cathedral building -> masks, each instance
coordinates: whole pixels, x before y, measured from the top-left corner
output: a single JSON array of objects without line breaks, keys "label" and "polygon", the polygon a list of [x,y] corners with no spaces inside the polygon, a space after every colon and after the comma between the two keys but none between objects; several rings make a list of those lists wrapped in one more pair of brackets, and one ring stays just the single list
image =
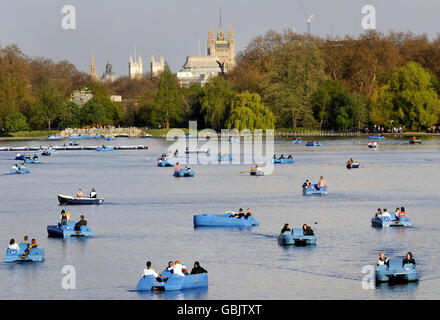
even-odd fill
[{"label": "cathedral building", "polygon": [[91,62],[89,69],[89,74],[91,77],[93,82],[94,81],[98,81],[99,79],[97,72],[96,63],[95,65],[94,51],[92,51],[92,55]]},{"label": "cathedral building", "polygon": [[107,63],[105,68],[105,72],[104,72],[102,77],[101,78],[102,81],[104,82],[108,81],[113,82],[115,79],[115,75],[113,71],[112,70],[112,66],[110,61],[110,57],[108,57]]},{"label": "cathedral building", "polygon": [[154,77],[159,76],[159,75],[165,68],[165,64],[163,56],[160,57],[160,61],[155,61],[154,55],[152,56],[151,65],[151,76]]},{"label": "cathedral building", "polygon": [[235,65],[235,47],[234,32],[231,25],[228,26],[227,34],[226,38],[220,24],[220,29],[215,38],[214,26],[210,25],[209,27],[207,45],[207,52],[208,56],[216,56],[223,67],[225,73],[233,69]]},{"label": "cathedral building", "polygon": [[136,52],[133,59],[131,55],[129,58],[129,75],[130,79],[141,79],[143,75],[143,70],[142,59],[139,55],[139,57],[136,56]]}]

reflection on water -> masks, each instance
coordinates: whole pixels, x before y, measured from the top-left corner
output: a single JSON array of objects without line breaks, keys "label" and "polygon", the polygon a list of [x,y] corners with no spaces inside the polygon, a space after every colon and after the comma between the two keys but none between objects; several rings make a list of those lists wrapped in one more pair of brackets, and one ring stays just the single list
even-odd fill
[{"label": "reflection on water", "polygon": [[[440,242],[440,223],[438,213],[438,187],[435,182],[440,180],[440,138],[424,139],[422,145],[409,145],[408,138],[380,140],[378,151],[368,150],[366,137],[321,138],[324,147],[314,148],[291,144],[291,140],[275,140],[275,154],[294,154],[295,164],[275,165],[276,174],[257,178],[239,172],[249,169],[249,165],[238,164],[210,165],[192,165],[197,175],[191,179],[177,179],[172,176],[172,168],[158,168],[155,160],[170,144],[162,139],[150,139],[151,150],[99,153],[92,151],[61,151],[43,159],[41,164],[29,165],[31,173],[26,175],[7,175],[17,152],[0,152],[0,189],[7,195],[0,207],[0,244],[5,249],[10,238],[21,239],[26,233],[45,249],[45,260],[40,263],[0,263],[0,299],[315,299],[438,299],[440,286],[440,254],[434,244]],[[160,272],[170,260],[179,260],[190,269],[196,260],[209,271],[209,288],[171,292],[138,292],[134,290],[147,260],[153,262],[153,269]],[[374,290],[362,290],[362,267],[375,264],[382,249],[390,259],[402,259],[408,250],[415,254],[420,282],[401,285],[382,284]],[[261,223],[258,228],[193,228],[193,214],[217,213],[251,207],[254,217]],[[53,239],[47,237],[47,225],[59,222],[60,210],[67,207],[75,221],[83,213],[95,235],[91,238]],[[316,246],[278,246],[277,237],[284,223],[299,228],[305,223],[312,227],[317,237]],[[413,226],[409,228],[371,228],[371,219],[378,208],[386,208],[390,211],[401,206],[405,207]],[[86,193],[93,187],[105,198],[104,204],[97,206],[59,206],[56,194],[73,194],[80,186]],[[304,197],[300,187],[306,179],[316,182],[323,174],[330,190],[327,196]],[[75,266],[78,289],[66,291],[61,288],[62,268],[66,265]],[[145,144],[145,139],[118,139],[114,142],[121,145]],[[350,158],[361,163],[361,168],[347,170],[344,163]],[[8,142],[0,145],[38,145],[46,142]],[[97,141],[83,141],[91,145]]]}]

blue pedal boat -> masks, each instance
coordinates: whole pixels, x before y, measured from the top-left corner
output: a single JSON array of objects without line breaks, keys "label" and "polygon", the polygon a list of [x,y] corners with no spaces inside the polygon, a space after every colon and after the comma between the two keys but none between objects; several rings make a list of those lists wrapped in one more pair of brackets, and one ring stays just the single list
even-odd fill
[{"label": "blue pedal boat", "polygon": [[311,146],[313,147],[322,146],[322,143],[320,142],[312,142],[310,141],[306,143],[306,146],[310,147]]},{"label": "blue pedal boat", "polygon": [[157,166],[162,167],[172,167],[176,164],[174,162],[167,159],[159,161],[158,162]]},{"label": "blue pedal boat", "polygon": [[194,227],[237,227],[239,228],[258,227],[259,223],[253,216],[249,216],[246,220],[246,217],[236,218],[229,217],[237,213],[233,212],[227,212],[224,214],[204,214],[194,215],[193,220]]},{"label": "blue pedal boat", "polygon": [[217,156],[217,161],[232,161],[233,158],[231,154],[227,155],[221,156]]},{"label": "blue pedal boat", "polygon": [[30,261],[39,262],[44,260],[44,249],[40,248],[37,248],[31,249],[28,255],[24,257],[19,257],[25,252],[26,248],[27,250],[28,244],[19,244],[20,251],[18,252],[17,250],[13,249],[7,249],[6,251],[5,262],[26,261]]},{"label": "blue pedal boat", "polygon": [[291,159],[287,158],[283,158],[285,159],[272,159],[272,162],[276,164],[285,164],[294,163],[294,159],[290,158]]},{"label": "blue pedal boat", "polygon": [[179,171],[174,171],[174,174],[172,174],[176,177],[193,177],[194,175],[194,171],[191,169],[192,170],[182,169]]},{"label": "blue pedal boat", "polygon": [[396,219],[396,215],[395,214],[391,212],[390,214],[391,216],[391,220],[389,217],[385,216],[380,216],[374,217],[371,219],[372,227],[382,228],[383,227],[406,227],[411,226],[411,222],[409,218],[407,217],[399,217],[399,219]]},{"label": "blue pedal boat", "polygon": [[80,144],[80,143],[76,141],[73,141],[68,144],[71,146],[79,146]]},{"label": "blue pedal boat", "polygon": [[318,195],[327,194],[327,187],[322,187],[318,189],[317,183],[312,185],[314,186],[310,187],[303,188],[303,194],[306,195]]},{"label": "blue pedal boat", "polygon": [[25,160],[26,155],[24,154],[17,154],[15,158],[15,160]]},{"label": "blue pedal boat", "polygon": [[181,290],[199,288],[208,286],[208,274],[204,273],[182,276],[172,273],[168,270],[164,270],[161,275],[169,278],[165,279],[160,279],[163,281],[158,281],[155,277],[151,275],[143,277],[137,282],[136,290],[141,291],[152,291],[156,290],[169,291]]},{"label": "blue pedal boat", "polygon": [[346,165],[347,169],[358,168],[359,168],[360,164],[359,162],[354,162],[350,164],[347,163]]},{"label": "blue pedal boat", "polygon": [[54,135],[56,136],[48,136],[48,140],[62,140],[63,138],[63,137],[59,135]]},{"label": "blue pedal boat", "polygon": [[89,198],[85,197],[81,198],[71,197],[73,196],[58,195],[58,199],[61,205],[63,204],[78,205],[95,205],[101,204],[104,202],[104,198]]},{"label": "blue pedal boat", "polygon": [[31,157],[32,158],[25,158],[25,161],[23,162],[28,163],[40,163],[40,162],[39,158],[35,158]]},{"label": "blue pedal boat", "polygon": [[14,169],[11,169],[9,173],[12,174],[25,174],[30,172],[29,169],[30,168],[19,168],[19,170],[18,171]]},{"label": "blue pedal boat", "polygon": [[298,228],[294,228],[290,231],[286,231],[282,233],[278,236],[278,244],[281,245],[312,245],[316,244],[316,236],[312,235],[304,235],[303,230],[304,229]]},{"label": "blue pedal boat", "polygon": [[106,140],[115,140],[115,138],[113,137],[107,136],[102,137]]},{"label": "blue pedal boat", "polygon": [[292,139],[292,144],[302,144],[303,142],[303,140],[301,139],[294,139],[293,141]]},{"label": "blue pedal boat", "polygon": [[371,135],[367,137],[369,138],[367,139],[372,140],[385,140],[385,136]]},{"label": "blue pedal boat", "polygon": [[93,150],[97,151],[112,151],[116,150],[112,147],[100,147]]},{"label": "blue pedal boat", "polygon": [[413,264],[406,264],[402,266],[402,261],[398,260],[389,260],[389,267],[386,265],[380,265],[376,267],[375,275],[377,282],[410,282],[418,280],[418,274],[416,268]]},{"label": "blue pedal boat", "polygon": [[47,226],[48,236],[51,237],[58,237],[63,238],[73,236],[84,236],[88,237],[93,236],[93,233],[88,226],[82,226],[80,227],[80,231],[75,231],[74,229],[75,225],[75,221],[68,221],[65,226],[60,224],[60,223],[52,225]]}]

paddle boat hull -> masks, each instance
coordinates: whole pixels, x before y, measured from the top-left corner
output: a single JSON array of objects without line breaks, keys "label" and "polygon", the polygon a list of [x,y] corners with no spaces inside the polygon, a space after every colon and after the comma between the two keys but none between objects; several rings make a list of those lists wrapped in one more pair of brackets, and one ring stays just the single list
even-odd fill
[{"label": "paddle boat hull", "polygon": [[272,159],[272,162],[276,164],[285,164],[294,163],[294,159],[290,158],[290,159],[288,158],[284,158],[286,159]]},{"label": "paddle boat hull", "polygon": [[110,140],[115,140],[115,138],[113,137],[106,136],[102,137],[106,140],[112,141]]},{"label": "paddle boat hull", "polygon": [[360,163],[350,163],[352,164],[348,164],[346,165],[347,169],[358,168],[359,168]]},{"label": "paddle boat hull", "polygon": [[292,139],[292,144],[301,144],[304,142],[300,139],[294,139],[293,141]]},{"label": "paddle boat hull", "polygon": [[375,276],[377,282],[410,282],[418,280],[418,274],[416,268],[413,264],[406,264],[402,266],[402,262],[398,260],[389,260],[389,267],[385,265],[380,265],[376,267]]},{"label": "paddle boat hull", "polygon": [[136,290],[141,291],[155,291],[153,290],[169,291],[182,290],[200,288],[208,286],[208,274],[206,273],[195,274],[183,276],[183,277],[165,270],[161,275],[169,278],[165,279],[160,279],[163,281],[159,281],[152,275],[143,277],[137,282]]},{"label": "paddle boat hull", "polygon": [[56,135],[58,136],[48,136],[48,140],[61,140],[64,138],[61,136]]},{"label": "paddle boat hull", "polygon": [[29,254],[23,257],[19,256],[24,253],[28,246],[27,244],[19,244],[20,249],[19,253],[17,250],[13,249],[7,249],[6,251],[5,262],[26,261],[40,262],[44,260],[44,249],[40,248],[35,248],[30,250]]},{"label": "paddle boat hull", "polygon": [[116,150],[112,147],[103,147],[105,148],[100,147],[93,150],[98,151],[113,151]]},{"label": "paddle boat hull", "polygon": [[179,171],[174,171],[174,174],[172,174],[176,177],[193,177],[194,175],[194,171],[191,169],[192,170],[182,169]]},{"label": "paddle boat hull", "polygon": [[322,146],[322,143],[320,142],[308,142],[307,141],[306,146],[311,147],[309,146],[313,147]]},{"label": "paddle boat hull", "polygon": [[259,226],[259,222],[254,218],[250,215],[247,219],[243,217],[239,219],[229,217],[235,214],[235,212],[227,212],[224,214],[204,214],[194,215],[193,220],[194,227],[231,227],[244,228],[255,227]]},{"label": "paddle boat hull", "polygon": [[411,140],[410,139],[409,144],[420,144],[423,142],[420,140]]},{"label": "paddle boat hull", "polygon": [[15,160],[25,160],[26,155],[22,154],[17,154],[15,158]]},{"label": "paddle boat hull", "polygon": [[29,168],[20,168],[18,171],[14,169],[11,169],[9,173],[12,174],[24,174],[29,173]]},{"label": "paddle boat hull", "polygon": [[262,170],[260,171],[250,171],[250,175],[253,176],[264,176],[264,171]]},{"label": "paddle boat hull", "polygon": [[368,144],[368,148],[370,148],[376,149],[380,146],[379,145],[375,145],[371,143]]},{"label": "paddle boat hull", "polygon": [[30,158],[32,159],[26,158],[25,161],[25,163],[40,163],[40,160],[37,158]]},{"label": "paddle boat hull", "polygon": [[303,230],[300,228],[294,228],[290,231],[286,231],[282,233],[278,236],[278,244],[281,245],[295,245],[299,246],[304,245],[312,245],[316,244],[316,236],[312,235],[304,235]]},{"label": "paddle boat hull", "polygon": [[47,226],[48,236],[51,237],[56,237],[63,238],[73,236],[84,236],[88,237],[93,236],[93,232],[87,227],[89,226],[82,226],[80,227],[80,231],[75,231],[74,229],[75,225],[75,221],[68,221],[65,226],[60,224],[60,223],[53,225],[51,225]]},{"label": "paddle boat hull", "polygon": [[167,160],[161,160],[163,161],[159,161],[157,165],[157,166],[162,167],[172,167],[176,164],[174,162]]},{"label": "paddle boat hull", "polygon": [[103,198],[75,198],[71,196],[59,195],[58,194],[58,199],[60,203],[60,204],[83,205],[96,205],[101,204],[105,201],[104,200]]},{"label": "paddle boat hull", "polygon": [[385,136],[378,136],[372,135],[374,136],[368,136],[368,139],[371,140],[385,140]]},{"label": "paddle boat hull", "polygon": [[327,187],[322,187],[318,189],[317,183],[312,185],[314,186],[310,187],[303,188],[303,194],[306,195],[320,195],[327,194]]},{"label": "paddle boat hull", "polygon": [[396,217],[394,213],[390,213],[391,217],[391,220],[389,217],[383,216],[380,217],[378,216],[371,219],[372,227],[380,228],[385,227],[407,227],[411,226],[411,222],[409,218],[407,217],[399,217],[399,219],[396,219]]}]

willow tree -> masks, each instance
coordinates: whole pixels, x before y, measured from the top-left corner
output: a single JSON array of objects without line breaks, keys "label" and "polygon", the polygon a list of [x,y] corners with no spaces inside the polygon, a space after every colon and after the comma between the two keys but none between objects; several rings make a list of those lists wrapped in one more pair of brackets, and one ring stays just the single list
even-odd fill
[{"label": "willow tree", "polygon": [[231,102],[230,115],[226,122],[226,125],[229,130],[234,129],[240,130],[247,129],[251,130],[258,129],[273,129],[275,125],[275,117],[268,107],[264,105],[259,94],[246,91],[245,92],[237,94]]}]

